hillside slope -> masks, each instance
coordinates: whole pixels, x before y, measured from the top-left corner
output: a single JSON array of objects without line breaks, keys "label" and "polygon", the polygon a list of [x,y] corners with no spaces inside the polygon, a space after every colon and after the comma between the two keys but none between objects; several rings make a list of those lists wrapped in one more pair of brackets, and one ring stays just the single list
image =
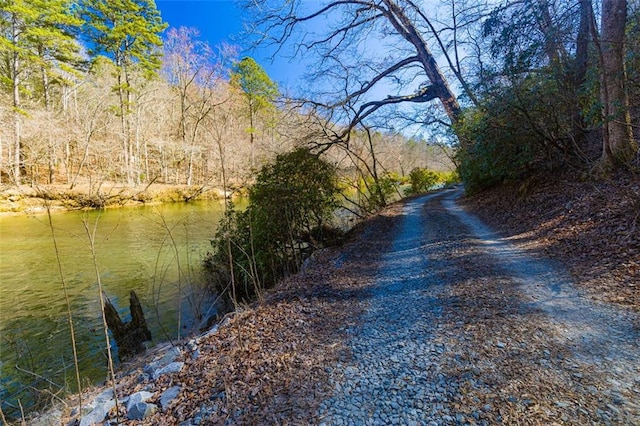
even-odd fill
[{"label": "hillside slope", "polygon": [[621,172],[608,181],[578,181],[570,173],[555,179],[537,177],[520,184],[510,184],[466,198],[464,205],[484,221],[512,241],[565,264],[581,288],[597,299],[622,304],[640,312],[640,176]]}]

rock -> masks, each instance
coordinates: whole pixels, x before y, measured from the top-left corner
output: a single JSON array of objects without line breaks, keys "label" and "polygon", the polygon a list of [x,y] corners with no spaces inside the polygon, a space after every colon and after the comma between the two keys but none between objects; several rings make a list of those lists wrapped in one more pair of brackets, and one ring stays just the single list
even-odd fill
[{"label": "rock", "polygon": [[130,407],[127,413],[127,418],[131,420],[142,420],[150,416],[156,412],[157,408],[156,404],[151,404],[143,402],[139,402]]},{"label": "rock", "polygon": [[137,392],[129,396],[128,401],[127,399],[126,405],[127,411],[130,411],[134,405],[138,404],[138,403],[147,401],[149,399],[155,395],[152,392],[142,391],[141,392]]},{"label": "rock", "polygon": [[204,339],[213,335],[218,332],[219,328],[220,328],[220,324],[219,323],[214,325],[208,331],[201,336]]},{"label": "rock", "polygon": [[170,349],[162,356],[161,361],[164,365],[166,365],[170,363],[175,361],[177,358],[181,356],[183,352],[182,351],[179,347],[175,346]]},{"label": "rock", "polygon": [[181,390],[181,386],[173,386],[162,393],[160,397],[160,404],[163,410],[166,410],[172,403],[176,397],[177,397]]},{"label": "rock", "polygon": [[115,399],[114,398],[114,393],[112,388],[108,388],[110,389],[106,389],[97,396],[94,401],[96,403],[103,403],[107,401]]},{"label": "rock", "polygon": [[161,370],[171,364],[175,362],[176,359],[182,355],[182,350],[177,347],[172,347],[158,359],[150,363],[143,368],[144,373],[148,374],[148,375],[153,377],[155,381],[157,372]]},{"label": "rock", "polygon": [[35,426],[56,426],[61,424],[62,414],[60,410],[54,409],[38,418],[32,419],[30,425]]},{"label": "rock", "polygon": [[189,351],[193,352],[198,349],[198,345],[196,340],[195,339],[191,339],[186,345],[189,350]]},{"label": "rock", "polygon": [[165,374],[177,373],[178,372],[183,368],[184,364],[184,362],[172,362],[164,367],[157,370],[153,373],[153,379],[156,380],[161,376]]},{"label": "rock", "polygon": [[103,402],[97,402],[96,400],[95,406],[91,412],[85,416],[83,416],[80,422],[80,426],[89,426],[103,421],[108,413],[115,405],[115,399],[111,399]]}]

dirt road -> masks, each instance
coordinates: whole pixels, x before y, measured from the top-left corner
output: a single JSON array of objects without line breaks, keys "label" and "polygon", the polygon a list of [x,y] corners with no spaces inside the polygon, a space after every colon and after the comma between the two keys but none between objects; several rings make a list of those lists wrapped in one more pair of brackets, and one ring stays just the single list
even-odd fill
[{"label": "dirt road", "polygon": [[578,291],[560,265],[548,259],[537,258],[501,238],[455,203],[461,192],[453,190],[412,200],[406,204],[391,248],[381,257],[374,286],[360,299],[364,312],[357,324],[349,329],[348,345],[351,355],[332,370],[333,395],[321,404],[320,419],[325,424],[640,424],[640,324],[638,315],[590,300]]},{"label": "dirt road", "polygon": [[[593,300],[579,292],[561,266],[552,259],[539,258],[497,235],[458,205],[459,190],[449,190],[393,205],[361,226],[353,239],[342,247],[316,253],[300,274],[288,277],[258,303],[235,313],[212,331],[182,346],[182,370],[153,380],[144,374],[143,364],[131,368],[118,382],[119,399],[143,389],[152,394],[147,401],[162,406],[161,395],[169,388],[178,389],[174,401],[143,421],[147,425],[308,424],[345,425],[555,425],[640,425],[640,320],[636,314]],[[88,401],[104,389],[95,389]],[[139,424],[121,420],[118,424]]]}]

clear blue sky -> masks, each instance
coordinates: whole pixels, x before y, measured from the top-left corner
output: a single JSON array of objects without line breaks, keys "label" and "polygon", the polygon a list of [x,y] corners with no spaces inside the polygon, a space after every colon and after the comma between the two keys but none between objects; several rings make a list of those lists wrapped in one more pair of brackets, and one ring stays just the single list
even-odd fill
[{"label": "clear blue sky", "polygon": [[[199,29],[202,39],[208,41],[212,48],[222,43],[236,44],[242,49],[247,48],[243,44],[240,35],[243,29],[242,16],[242,11],[233,0],[156,0],[156,4],[161,13],[163,20],[168,23],[170,27],[193,27]],[[298,80],[304,70],[285,59],[276,59],[272,64],[270,55],[263,50],[250,51],[244,50],[240,53],[244,56],[252,56],[266,71],[270,77],[280,85],[292,88],[298,85]]]}]

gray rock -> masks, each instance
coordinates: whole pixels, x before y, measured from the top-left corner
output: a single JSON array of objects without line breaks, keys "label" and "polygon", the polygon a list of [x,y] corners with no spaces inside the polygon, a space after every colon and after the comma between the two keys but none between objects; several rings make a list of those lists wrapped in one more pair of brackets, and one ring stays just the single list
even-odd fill
[{"label": "gray rock", "polygon": [[101,403],[114,399],[114,393],[112,388],[108,388],[110,389],[106,389],[97,396],[94,401],[97,403]]},{"label": "gray rock", "polygon": [[144,402],[154,396],[154,393],[149,392],[145,391],[140,391],[142,392],[137,392],[129,396],[128,400],[126,401],[126,405],[127,411],[131,411],[132,407],[141,402]]},{"label": "gray rock", "polygon": [[106,401],[100,402],[96,402],[94,407],[92,411],[81,419],[80,426],[89,426],[103,421],[108,413],[115,405],[115,399],[111,399]]},{"label": "gray rock", "polygon": [[153,379],[156,380],[161,376],[165,374],[167,374],[176,373],[181,371],[184,365],[184,362],[172,362],[164,367],[157,370],[153,373]]},{"label": "gray rock", "polygon": [[60,410],[54,409],[43,415],[35,419],[32,419],[30,424],[34,426],[56,426],[61,424],[62,414]]},{"label": "gray rock", "polygon": [[129,409],[127,413],[127,418],[131,420],[142,420],[146,418],[155,413],[157,409],[156,405],[143,402],[138,402]]},{"label": "gray rock", "polygon": [[162,369],[175,362],[176,359],[182,355],[182,350],[178,347],[173,347],[168,350],[158,359],[150,363],[143,368],[144,373],[155,378],[155,375],[157,371]]},{"label": "gray rock", "polygon": [[160,404],[163,410],[165,410],[172,404],[173,400],[177,397],[181,390],[181,386],[173,386],[162,393],[160,397]]}]

